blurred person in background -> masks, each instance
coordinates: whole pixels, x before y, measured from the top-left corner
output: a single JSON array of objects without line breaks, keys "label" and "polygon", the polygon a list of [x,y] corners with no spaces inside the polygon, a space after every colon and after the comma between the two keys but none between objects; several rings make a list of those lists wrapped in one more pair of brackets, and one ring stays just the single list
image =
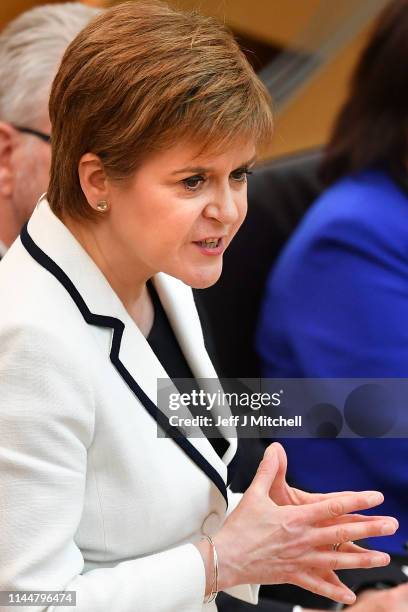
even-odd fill
[{"label": "blurred person in background", "polygon": [[[353,75],[350,91],[336,122],[326,150],[321,171],[328,188],[306,215],[283,251],[268,280],[257,336],[257,344],[265,377],[290,378],[406,378],[408,372],[408,0],[393,0],[380,15]],[[383,543],[397,563],[406,563],[405,544],[408,539],[408,443],[406,439],[292,439],[283,441],[288,454],[291,477],[302,489],[330,491],[350,487],[354,490],[379,487],[385,494],[384,511],[397,517],[400,523],[399,533]]]},{"label": "blurred person in background", "polygon": [[100,10],[75,2],[39,6],[23,13],[6,26],[0,35],[0,258],[4,255],[31,214],[37,200],[47,189],[51,156],[50,139],[50,124],[48,116],[48,101],[51,85],[66,47],[79,32]]}]

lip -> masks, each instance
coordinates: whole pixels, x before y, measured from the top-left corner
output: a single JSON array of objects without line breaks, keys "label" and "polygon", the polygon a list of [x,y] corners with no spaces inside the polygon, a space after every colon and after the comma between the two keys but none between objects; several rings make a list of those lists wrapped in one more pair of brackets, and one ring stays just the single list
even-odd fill
[{"label": "lip", "polygon": [[[194,241],[193,244],[199,249],[202,254],[210,256],[216,256],[222,254],[226,247],[225,244],[224,238],[225,237],[221,236],[217,238],[220,241],[218,246],[215,248],[208,248],[201,246],[201,245],[197,243],[202,241]],[[217,237],[213,236],[211,237],[215,238]]]},{"label": "lip", "polygon": [[221,240],[227,236],[227,234],[220,235],[216,235],[210,234],[196,240],[193,242],[201,242],[210,239],[214,239]]}]

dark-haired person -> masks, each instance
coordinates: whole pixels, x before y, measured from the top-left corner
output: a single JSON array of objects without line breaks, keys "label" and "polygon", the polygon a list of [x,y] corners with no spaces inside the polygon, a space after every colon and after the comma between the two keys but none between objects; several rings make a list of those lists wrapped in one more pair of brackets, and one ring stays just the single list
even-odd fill
[{"label": "dark-haired person", "polygon": [[[169,420],[157,406],[157,380],[217,378],[206,350],[190,287],[204,288],[219,279],[223,253],[244,219],[246,208],[246,178],[259,146],[271,136],[272,122],[269,97],[228,30],[216,20],[174,10],[159,2],[122,3],[99,16],[78,35],[66,51],[52,87],[49,106],[52,129],[51,175],[47,196],[41,197],[27,226],[0,263],[0,591],[56,591],[61,610],[70,610],[68,592],[75,591],[77,612],[196,612],[216,609],[215,596],[220,589],[255,604],[258,583],[291,582],[349,604],[355,597],[330,568],[387,566],[389,555],[361,548],[351,541],[396,531],[396,520],[382,515],[373,520],[349,514],[379,505],[382,494],[372,491],[316,496],[293,490],[285,483],[286,457],[281,445],[270,445],[251,485],[242,497],[227,492],[227,470],[236,449],[236,437],[222,427],[218,439],[204,436],[188,439],[181,430],[170,430],[168,438],[157,434],[168,430]],[[37,599],[43,611],[56,607]]]},{"label": "dark-haired person", "polygon": [[[349,95],[338,117],[324,157],[322,172],[328,188],[307,214],[285,248],[268,281],[257,337],[258,350],[263,363],[263,375],[269,377],[386,378],[408,377],[408,93],[407,73],[408,53],[408,0],[392,0],[381,13],[355,70]],[[378,487],[385,492],[385,511],[397,517],[401,525],[398,534],[382,543],[388,552],[398,556],[405,556],[404,544],[408,539],[408,441],[404,439],[383,439],[295,440],[285,441],[292,478],[306,489],[330,491],[349,486],[353,489]]]}]

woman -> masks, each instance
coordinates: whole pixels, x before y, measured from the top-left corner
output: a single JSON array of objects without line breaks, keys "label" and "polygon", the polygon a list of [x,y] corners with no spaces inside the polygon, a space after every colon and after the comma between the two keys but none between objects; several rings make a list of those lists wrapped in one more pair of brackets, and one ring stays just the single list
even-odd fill
[{"label": "woman", "polygon": [[[408,88],[406,78],[406,67],[408,60],[408,0],[394,0],[388,2],[376,21],[352,76],[349,94],[336,120],[323,159],[321,171],[327,188],[308,212],[286,246],[268,280],[258,332],[258,347],[262,362],[264,376],[276,377],[368,379],[406,378],[408,357]],[[308,490],[329,491],[342,488],[345,483],[354,490],[380,487],[385,495],[384,511],[398,518],[401,527],[395,537],[384,540],[383,548],[406,566],[408,531],[408,445],[403,429],[394,430],[394,436],[377,437],[378,425],[372,417],[364,436],[352,439],[322,440],[291,440],[286,445],[292,477]]]},{"label": "woman", "polygon": [[339,494],[321,498],[290,489],[285,483],[285,454],[279,445],[270,446],[251,487],[242,498],[226,491],[227,468],[237,447],[234,439],[158,437],[158,429],[167,429],[167,418],[156,408],[157,378],[214,378],[216,374],[207,355],[190,287],[207,287],[221,274],[222,254],[246,215],[246,178],[260,142],[271,135],[271,117],[268,96],[226,29],[213,20],[172,10],[159,2],[118,5],[91,23],[69,46],[51,90],[50,111],[53,133],[51,178],[47,197],[40,200],[29,223],[1,263],[0,361],[2,527],[0,540],[1,590],[41,589],[76,591],[77,612],[197,611],[221,589],[254,604],[258,595],[254,583],[289,581],[347,603],[355,599],[329,568],[385,565],[389,556],[363,550],[348,541],[396,531],[396,520],[382,516],[372,519],[347,514],[381,504],[382,495],[374,492]]}]

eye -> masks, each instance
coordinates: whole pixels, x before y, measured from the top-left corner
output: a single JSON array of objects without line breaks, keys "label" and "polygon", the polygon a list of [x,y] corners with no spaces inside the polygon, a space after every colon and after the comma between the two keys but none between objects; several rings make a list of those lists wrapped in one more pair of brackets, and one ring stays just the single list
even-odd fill
[{"label": "eye", "polygon": [[182,180],[182,182],[187,190],[190,191],[196,191],[204,181],[205,180],[203,176],[199,175],[195,175]]},{"label": "eye", "polygon": [[234,181],[239,182],[246,182],[247,178],[247,176],[252,174],[252,172],[247,168],[241,168],[232,172],[230,176]]}]

